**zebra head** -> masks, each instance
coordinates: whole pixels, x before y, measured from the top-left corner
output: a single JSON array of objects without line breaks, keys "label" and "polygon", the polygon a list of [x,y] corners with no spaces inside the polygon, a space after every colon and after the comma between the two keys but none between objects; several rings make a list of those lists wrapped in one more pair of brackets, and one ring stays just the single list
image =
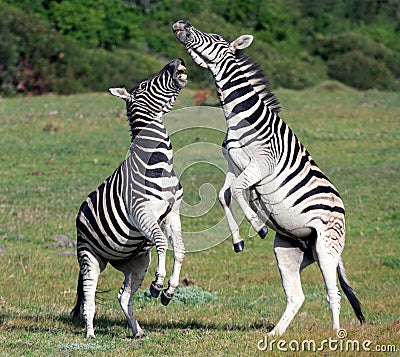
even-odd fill
[{"label": "zebra head", "polygon": [[182,20],[178,20],[173,26],[173,31],[178,41],[185,45],[188,52],[196,64],[203,68],[209,69],[213,71],[219,64],[223,63],[226,58],[230,56],[234,56],[236,51],[246,48],[253,42],[253,35],[242,35],[232,42],[225,40],[221,35],[203,32]]},{"label": "zebra head", "polygon": [[176,99],[180,91],[187,83],[187,78],[185,65],[183,59],[177,58],[169,63],[157,74],[153,77],[147,80],[141,82],[132,88],[129,92],[124,88],[109,88],[110,93],[125,100],[128,112],[140,112],[151,117],[158,116],[171,110]]}]

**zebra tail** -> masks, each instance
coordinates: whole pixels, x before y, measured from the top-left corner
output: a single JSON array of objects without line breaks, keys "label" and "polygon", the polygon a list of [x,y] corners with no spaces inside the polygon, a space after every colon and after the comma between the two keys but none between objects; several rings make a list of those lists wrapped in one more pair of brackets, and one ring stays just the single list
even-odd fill
[{"label": "zebra tail", "polygon": [[365,318],[363,314],[360,301],[359,301],[354,292],[347,279],[343,262],[341,256],[339,262],[337,269],[340,285],[345,294],[349,301],[357,317],[361,324],[365,322]]},{"label": "zebra tail", "polygon": [[76,303],[71,312],[71,314],[72,318],[76,318],[80,316],[81,312],[81,308],[83,300],[83,276],[81,272],[79,272],[78,282],[77,291],[77,296]]}]

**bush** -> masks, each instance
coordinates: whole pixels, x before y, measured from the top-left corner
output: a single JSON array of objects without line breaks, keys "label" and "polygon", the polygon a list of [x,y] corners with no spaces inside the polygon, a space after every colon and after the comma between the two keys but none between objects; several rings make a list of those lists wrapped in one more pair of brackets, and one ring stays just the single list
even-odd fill
[{"label": "bush", "polygon": [[131,39],[143,37],[141,22],[139,15],[139,11],[133,3],[129,4],[120,0],[86,0],[83,2],[80,0],[54,1],[49,3],[49,11],[48,15],[51,19],[56,29],[67,36],[74,39],[89,48],[105,48],[110,50],[119,47],[125,47]]},{"label": "bush", "polygon": [[257,0],[186,1],[166,0],[136,1],[106,0],[0,0],[0,94],[11,95],[20,92],[34,94],[53,92],[66,94],[89,90],[103,90],[111,85],[129,85],[154,74],[165,63],[173,58],[181,57],[187,60],[191,85],[196,88],[214,88],[214,82],[210,72],[200,68],[192,62],[183,46],[174,40],[171,30],[172,23],[181,18],[189,21],[202,30],[218,33],[232,39],[241,34],[250,33],[255,37],[254,44],[245,52],[264,69],[274,88],[278,86],[297,89],[313,86],[321,80],[330,79],[340,80],[357,88],[398,89],[400,85],[400,42],[398,36],[400,29],[395,1],[370,0],[362,6],[359,0],[333,2],[328,0],[305,0],[299,3],[293,0],[280,0],[266,4]]},{"label": "bush", "polygon": [[120,50],[112,52],[108,52],[102,49],[96,50],[89,50],[81,47],[73,40],[66,38],[52,30],[50,26],[4,4],[0,4],[0,40],[2,44],[0,48],[0,95],[12,95],[18,93],[41,94],[49,92],[54,92],[60,94],[70,94],[89,90],[98,91],[105,91],[111,86],[130,86],[153,75],[161,69],[162,65],[159,61],[150,56],[134,50]]},{"label": "bush", "polygon": [[95,91],[104,91],[111,87],[124,86],[128,89],[139,82],[152,76],[161,70],[161,69],[169,60],[162,63],[150,56],[136,51],[121,50],[110,52],[103,50],[89,50],[87,53],[86,64],[88,68],[85,74],[81,79],[85,87]]},{"label": "bush", "polygon": [[295,58],[285,58],[280,60],[270,61],[269,67],[270,79],[274,88],[279,87],[294,89],[302,89],[313,86],[323,80],[327,79],[326,69],[321,61],[315,60],[303,60]]},{"label": "bush", "polygon": [[13,94],[19,92],[35,94],[40,94],[54,90],[52,86],[58,74],[62,72],[60,69],[66,66],[64,53],[70,53],[79,56],[79,47],[65,40],[48,26],[33,18],[4,4],[0,4],[0,39],[2,43],[0,54],[0,58],[2,65],[0,68],[0,86],[1,94]]},{"label": "bush", "polygon": [[371,89],[369,88],[396,90],[399,86],[395,79],[400,76],[400,58],[395,52],[381,44],[367,38],[360,34],[349,32],[342,33],[329,36],[318,36],[314,42],[313,49],[313,54],[320,56],[327,62],[328,68],[328,75],[332,78],[359,89]]},{"label": "bush", "polygon": [[340,81],[348,85],[362,90],[375,88],[378,89],[385,89],[394,90],[399,88],[393,74],[382,61],[379,61],[372,57],[366,56],[361,50],[353,50],[338,56],[333,60],[329,62],[328,69],[330,77]]}]

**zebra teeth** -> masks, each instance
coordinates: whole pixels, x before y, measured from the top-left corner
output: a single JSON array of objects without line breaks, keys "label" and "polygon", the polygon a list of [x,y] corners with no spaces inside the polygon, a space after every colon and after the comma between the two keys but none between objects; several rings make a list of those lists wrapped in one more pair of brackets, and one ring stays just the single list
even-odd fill
[{"label": "zebra teeth", "polygon": [[186,67],[181,64],[180,64],[177,69],[177,73],[180,74],[185,72],[186,71]]},{"label": "zebra teeth", "polygon": [[176,73],[177,77],[183,80],[186,80],[187,79],[187,75],[185,74],[186,70],[186,67],[181,64],[180,64],[177,69]]},{"label": "zebra teeth", "polygon": [[175,35],[176,36],[177,36],[183,31],[181,30],[177,29],[179,30],[175,30],[173,31]]}]

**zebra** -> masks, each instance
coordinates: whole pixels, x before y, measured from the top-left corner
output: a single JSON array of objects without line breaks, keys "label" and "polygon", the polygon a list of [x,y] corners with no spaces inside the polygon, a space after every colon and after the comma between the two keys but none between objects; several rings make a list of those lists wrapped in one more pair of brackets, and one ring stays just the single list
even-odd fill
[{"label": "zebra", "polygon": [[[268,334],[282,336],[305,300],[301,285],[300,274],[305,267],[316,261],[324,278],[328,301],[332,315],[332,329],[340,330],[339,316],[341,295],[336,282],[336,271],[341,286],[360,322],[365,321],[360,302],[349,285],[341,256],[345,238],[345,214],[343,202],[337,190],[317,165],[291,129],[279,116],[280,107],[277,98],[269,89],[269,85],[260,69],[242,50],[250,45],[253,39],[253,35],[243,35],[230,42],[217,34],[205,33],[181,20],[172,25],[176,39],[183,44],[196,64],[211,71],[214,78],[221,105],[226,118],[227,132],[222,147],[223,153],[228,162],[228,170],[224,184],[218,195],[220,202],[224,209],[232,236],[235,252],[243,251],[244,244],[231,210],[231,201],[233,197],[256,232],[264,239],[270,226],[275,232],[274,251],[286,297],[286,308],[280,320]],[[243,193],[244,189],[250,193],[247,200]]]},{"label": "zebra", "polygon": [[80,207],[76,220],[77,236],[77,256],[80,267],[77,290],[77,302],[71,313],[74,318],[82,313],[86,324],[86,338],[95,338],[93,323],[95,308],[95,292],[99,276],[109,262],[112,266],[124,274],[124,280],[118,295],[120,305],[127,319],[134,337],[143,338],[144,333],[133,313],[131,303],[133,295],[142,283],[151,260],[150,250],[155,244],[158,255],[158,264],[150,290],[152,297],[158,297],[162,289],[166,273],[165,262],[169,239],[174,251],[174,262],[173,271],[168,283],[168,288],[162,291],[161,301],[165,306],[169,303],[179,282],[179,276],[185,253],[182,237],[179,208],[183,194],[183,189],[173,170],[173,158],[171,142],[162,120],[163,114],[171,110],[180,90],[186,85],[187,77],[183,60],[179,58],[167,64],[157,75],[134,86],[129,92],[124,88],[109,88],[111,94],[125,100],[132,139],[127,157],[117,168],[95,191],[91,192]]}]

